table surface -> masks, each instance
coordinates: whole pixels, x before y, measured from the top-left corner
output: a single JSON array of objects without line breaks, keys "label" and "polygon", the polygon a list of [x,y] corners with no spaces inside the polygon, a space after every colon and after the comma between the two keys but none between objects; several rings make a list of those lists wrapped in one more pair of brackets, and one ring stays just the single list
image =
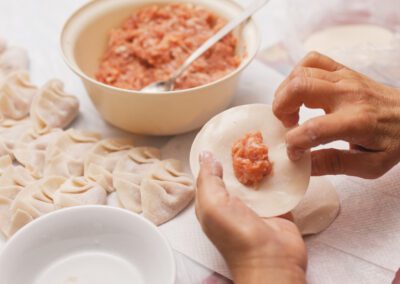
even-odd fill
[{"label": "table surface", "polygon": [[[400,263],[400,239],[395,236],[400,230],[400,222],[395,213],[400,205],[400,196],[396,184],[400,184],[399,175],[400,169],[398,168],[385,179],[369,184],[357,179],[336,180],[336,186],[343,204],[341,216],[332,228],[320,236],[306,240],[309,251],[309,283],[338,283],[338,278],[344,283],[390,283]],[[65,82],[67,91],[78,96],[81,104],[81,115],[73,127],[100,131],[106,136],[128,135],[109,126],[100,118],[86,94],[80,81],[67,67],[62,60],[59,50],[58,38],[62,25],[70,13],[87,1],[81,0],[0,0],[0,37],[4,37],[13,44],[27,48],[31,59],[31,80],[38,85],[42,85],[51,78],[59,78]],[[244,72],[234,104],[239,104],[259,100],[261,94],[264,102],[272,101],[273,91],[284,77],[256,61]],[[256,15],[264,38],[262,45],[264,49],[279,41],[283,35],[279,29],[279,21],[285,20],[284,0],[272,0],[270,4]],[[178,279],[176,283],[229,283],[217,275],[210,276],[212,272],[177,252]],[[135,137],[138,144],[164,145],[169,138],[152,139],[144,137]],[[374,209],[378,214],[366,217],[360,213]],[[360,189],[368,193],[364,196],[359,195]],[[351,207],[357,197],[358,207]],[[370,236],[363,239],[354,236],[354,232],[359,236]],[[239,0],[243,5],[249,0]],[[0,242],[0,249],[4,246],[4,242]],[[358,216],[357,221],[351,216]],[[307,113],[306,117],[313,114]]]}]

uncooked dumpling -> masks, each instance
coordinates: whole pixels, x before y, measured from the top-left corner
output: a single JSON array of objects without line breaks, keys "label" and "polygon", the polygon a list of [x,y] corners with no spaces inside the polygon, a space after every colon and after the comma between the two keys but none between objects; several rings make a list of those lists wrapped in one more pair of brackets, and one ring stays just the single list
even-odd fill
[{"label": "uncooked dumpling", "polygon": [[[309,152],[299,162],[294,162],[288,159],[285,141],[285,136],[288,130],[283,125],[273,114],[271,106],[262,104],[240,106],[230,109],[218,115],[209,121],[198,134],[192,146],[190,157],[190,164],[193,175],[197,178],[199,171],[199,156],[201,152],[206,151],[212,152],[217,160],[222,163],[224,174],[224,181],[229,192],[242,200],[259,215],[263,217],[279,216],[288,212],[298,205],[307,190],[311,172],[311,163]],[[232,162],[231,150],[234,143],[247,134],[256,131],[260,131],[268,148],[269,159],[273,164],[272,174],[266,177],[258,184],[257,188],[248,187],[239,182],[234,173]]]},{"label": "uncooked dumpling", "polygon": [[113,172],[113,185],[116,191],[119,206],[134,212],[139,213],[142,211],[141,200],[140,185],[143,178],[152,167],[156,163],[160,160],[161,156],[159,150],[155,148],[145,147],[139,147],[131,150],[119,160]]},{"label": "uncooked dumpling", "polygon": [[67,180],[55,193],[53,198],[56,209],[68,207],[84,205],[102,205],[106,203],[107,193],[101,186],[94,182],[89,180],[84,177],[74,177]]},{"label": "uncooked dumpling", "polygon": [[61,136],[63,132],[61,129],[53,129],[53,130],[43,135],[39,135],[32,131],[28,131],[15,145],[12,151],[14,155],[16,160],[27,169],[37,178],[42,178],[45,165],[45,156],[47,147],[54,142],[57,138]]},{"label": "uncooked dumpling", "polygon": [[[11,219],[12,215],[10,209],[11,205],[16,197],[24,188],[26,186],[35,181],[35,179],[29,174],[27,170],[20,166],[14,166],[10,164],[8,167],[2,169],[0,180],[0,230],[7,238]],[[2,163],[6,160],[2,158]],[[8,157],[9,161],[12,160]]]},{"label": "uncooked dumpling", "polygon": [[3,118],[7,118],[17,120],[24,118],[29,114],[31,104],[34,97],[38,92],[38,88],[34,85],[30,83],[28,73],[25,71],[21,71],[19,72],[15,72],[7,76],[1,84],[0,82],[0,114]]},{"label": "uncooked dumpling", "polygon": [[88,153],[85,158],[84,167],[84,173],[86,177],[98,183],[109,192],[114,192],[112,173],[117,163],[120,159],[126,155],[127,151],[133,148],[133,144],[131,140],[127,139],[106,139],[97,143]]},{"label": "uncooked dumpling", "polygon": [[49,132],[52,128],[64,128],[70,124],[75,119],[79,112],[79,102],[77,98],[64,92],[64,84],[58,80],[51,80],[44,86],[40,90],[38,94],[33,101],[30,112],[34,130],[38,133],[41,134]]},{"label": "uncooked dumpling", "polygon": [[51,212],[55,210],[53,199],[55,193],[65,181],[65,178],[61,177],[47,177],[30,184],[20,191],[11,205],[11,218],[10,223],[6,231],[6,236],[10,237],[18,230],[31,221],[43,215]]},{"label": "uncooked dumpling", "polygon": [[43,175],[48,176],[54,175],[63,176],[67,178],[72,177],[84,176],[84,157],[89,151],[101,138],[100,133],[84,132],[73,129],[69,129],[68,131],[63,132],[59,135],[56,138],[47,148],[45,154],[45,159]]},{"label": "uncooked dumpling", "polygon": [[0,83],[8,75],[15,71],[19,71],[28,70],[29,66],[29,60],[28,55],[26,50],[18,47],[7,47],[3,43],[3,51],[0,55]]},{"label": "uncooked dumpling", "polygon": [[160,225],[168,221],[174,217],[190,203],[194,196],[194,184],[192,178],[187,174],[183,172],[181,163],[177,160],[166,160],[155,164],[150,173],[141,183],[141,192],[143,216],[150,220],[156,225]]},{"label": "uncooked dumpling", "polygon": [[0,156],[7,155],[7,154],[14,158],[13,150],[19,142],[27,133],[31,127],[31,123],[29,119],[19,120],[13,120],[7,119],[0,122]]},{"label": "uncooked dumpling", "polygon": [[292,211],[295,223],[298,227],[303,236],[308,235],[317,234],[323,231],[331,225],[338,215],[340,210],[340,201],[337,193],[334,187],[328,179],[324,177],[311,177],[310,184],[308,189],[303,199],[296,208]]}]

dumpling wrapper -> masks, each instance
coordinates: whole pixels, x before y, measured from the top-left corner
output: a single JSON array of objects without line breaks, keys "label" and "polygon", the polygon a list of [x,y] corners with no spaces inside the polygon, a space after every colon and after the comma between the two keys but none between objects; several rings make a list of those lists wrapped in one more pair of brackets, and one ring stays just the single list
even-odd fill
[{"label": "dumpling wrapper", "polygon": [[56,209],[76,206],[87,205],[102,205],[106,203],[107,193],[101,186],[94,182],[89,180],[84,177],[73,177],[64,182],[61,186],[55,193],[53,199]]},{"label": "dumpling wrapper", "polygon": [[115,189],[119,207],[121,207],[137,213],[142,212],[141,195],[140,186],[144,176],[148,174],[149,170],[153,167],[155,163],[158,163],[161,157],[161,154],[159,149],[148,147],[137,147],[130,150],[117,163],[112,175],[113,181],[113,186]]},{"label": "dumpling wrapper", "polygon": [[328,228],[338,216],[340,209],[340,202],[339,197],[332,183],[326,177],[312,177],[307,191],[304,197],[297,207],[292,210],[294,221],[303,236],[317,234]]},{"label": "dumpling wrapper", "polygon": [[[248,206],[254,210],[260,217],[270,217],[282,215],[287,213],[297,206],[305,194],[309,183],[311,172],[311,161],[309,152],[300,160],[295,162],[288,159],[285,138],[288,129],[274,116],[271,105],[258,104],[235,107],[221,113],[213,118],[204,126],[195,139],[191,149],[190,158],[190,164],[193,175],[197,178],[199,171],[199,156],[201,152],[206,151],[212,152],[217,160],[222,163],[224,174],[224,181],[228,191],[239,198]],[[248,133],[260,130],[269,151],[269,159],[273,164],[272,173],[263,180],[256,189],[245,186],[237,180],[233,170],[231,152],[232,145]]]},{"label": "dumpling wrapper", "polygon": [[41,88],[38,94],[33,100],[30,111],[30,115],[34,129],[37,133],[42,134],[49,132],[52,128],[65,128],[75,119],[79,112],[79,101],[75,96],[68,94],[64,91],[64,84],[59,80],[54,79],[50,81]]},{"label": "dumpling wrapper", "polygon": [[180,161],[176,160],[164,160],[154,165],[148,176],[143,179],[140,187],[141,193],[143,216],[151,221],[156,225],[160,225],[172,219],[191,203],[194,196],[194,183],[192,178],[187,174],[182,171],[182,165]]},{"label": "dumpling wrapper", "polygon": [[0,114],[3,118],[7,118],[17,120],[22,119],[28,116],[33,98],[38,94],[38,88],[34,85],[30,83],[28,73],[25,71],[20,71],[18,72],[14,72],[6,77],[3,82],[0,86]]}]

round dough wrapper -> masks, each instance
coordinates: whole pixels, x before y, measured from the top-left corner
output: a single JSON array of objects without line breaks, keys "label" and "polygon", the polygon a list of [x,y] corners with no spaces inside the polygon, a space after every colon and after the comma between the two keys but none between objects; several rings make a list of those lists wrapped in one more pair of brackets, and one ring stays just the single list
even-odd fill
[{"label": "round dough wrapper", "polygon": [[303,236],[317,234],[328,228],[338,216],[340,209],[340,201],[337,193],[333,185],[327,178],[321,177],[312,177],[306,194],[298,206],[292,211],[295,223]]},{"label": "round dough wrapper", "polygon": [[[285,140],[285,135],[288,131],[278,119],[274,116],[270,105],[260,104],[253,104],[233,108],[219,114],[209,121],[198,134],[192,146],[190,157],[190,164],[193,175],[197,178],[199,170],[199,154],[204,151],[212,152],[217,160],[221,162],[224,170],[224,181],[229,192],[243,200],[245,204],[251,208],[261,217],[272,217],[284,214],[296,207],[305,194],[309,183],[311,171],[311,161],[309,152],[298,162],[292,162],[287,155]],[[259,185],[257,190],[244,185],[237,180],[233,170],[231,152],[232,145],[246,134],[255,131],[260,131],[269,150],[269,159],[273,164],[272,174],[266,177]]]}]

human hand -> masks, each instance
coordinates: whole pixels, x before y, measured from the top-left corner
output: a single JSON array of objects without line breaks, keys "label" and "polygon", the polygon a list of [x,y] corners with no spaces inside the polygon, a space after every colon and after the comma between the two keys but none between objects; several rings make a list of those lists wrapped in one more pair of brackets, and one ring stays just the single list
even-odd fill
[{"label": "human hand", "polygon": [[307,259],[305,246],[302,238],[296,226],[291,222],[282,218],[274,218],[263,220],[236,197],[229,195],[222,179],[222,165],[215,160],[211,153],[206,152],[201,154],[200,159],[201,168],[197,182],[196,201],[196,215],[205,233],[224,257],[236,284],[244,283],[248,284],[259,283],[305,283],[305,274]]},{"label": "human hand", "polygon": [[321,150],[312,152],[312,175],[343,174],[368,178],[378,178],[384,174],[400,161],[400,90],[383,85],[334,61],[326,56],[313,52],[306,56],[277,90],[273,107],[275,115],[288,127],[296,126],[299,121],[299,110],[302,105],[311,108],[322,108],[327,115],[312,119],[289,131],[286,137],[289,157],[293,160],[299,159],[306,150],[337,140],[343,140],[349,142],[350,146],[348,151],[332,149]]}]

